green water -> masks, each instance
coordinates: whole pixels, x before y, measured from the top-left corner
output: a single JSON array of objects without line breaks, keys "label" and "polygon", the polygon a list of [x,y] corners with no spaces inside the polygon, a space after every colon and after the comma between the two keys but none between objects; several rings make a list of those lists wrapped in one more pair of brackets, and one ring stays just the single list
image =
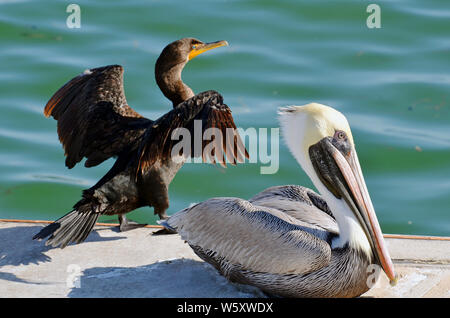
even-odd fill
[{"label": "green water", "polygon": [[[192,36],[204,41],[227,40],[231,46],[205,53],[189,63],[184,70],[183,79],[197,92],[214,89],[222,93],[239,127],[277,127],[276,107],[315,101],[333,106],[345,114],[350,122],[368,187],[384,232],[409,234],[450,235],[450,7],[447,1],[376,1],[381,8],[381,29],[369,29],[366,25],[368,1],[123,1],[77,1],[81,8],[81,29],[68,29],[66,7],[71,1],[0,1],[0,218],[35,219],[54,219],[67,212],[80,197],[81,190],[94,184],[112,166],[112,159],[98,167],[87,169],[80,165],[71,170],[64,168],[64,155],[56,134],[56,122],[43,116],[43,107],[51,95],[68,80],[88,68],[111,64],[122,64],[125,69],[125,89],[129,104],[146,117],[155,119],[172,107],[157,88],[153,74],[155,60],[165,45],[178,38]],[[261,175],[259,162],[225,169],[209,165],[186,164],[170,186],[170,215],[192,203],[216,196],[236,196],[247,198],[271,185],[298,184],[313,187],[282,142],[280,146],[280,170],[274,175]],[[151,208],[144,208],[132,213],[131,217],[142,222],[156,223]]]}]

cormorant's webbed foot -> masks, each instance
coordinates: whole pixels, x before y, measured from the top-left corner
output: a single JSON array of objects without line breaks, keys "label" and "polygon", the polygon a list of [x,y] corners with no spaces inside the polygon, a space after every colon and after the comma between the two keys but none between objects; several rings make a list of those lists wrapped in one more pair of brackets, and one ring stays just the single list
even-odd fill
[{"label": "cormorant's webbed foot", "polygon": [[146,226],[148,224],[141,224],[133,221],[129,221],[124,215],[119,215],[119,221],[120,225],[119,228],[120,232],[123,232]]}]

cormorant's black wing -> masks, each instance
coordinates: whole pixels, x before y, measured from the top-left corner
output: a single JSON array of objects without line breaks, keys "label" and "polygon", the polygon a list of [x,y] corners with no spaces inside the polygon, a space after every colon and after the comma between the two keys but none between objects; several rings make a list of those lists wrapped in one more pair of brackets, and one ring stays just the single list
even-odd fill
[{"label": "cormorant's black wing", "polygon": [[57,127],[59,138],[65,151],[67,168],[71,168],[86,156],[85,167],[95,166],[109,158],[118,155],[125,150],[137,145],[136,141],[141,138],[151,121],[143,117],[128,106],[123,89],[123,68],[118,64],[98,68],[90,69],[69,81],[54,94],[47,104],[44,111],[45,116],[51,116],[57,120]]},{"label": "cormorant's black wing", "polygon": [[[141,172],[150,167],[158,160],[162,161],[170,159],[172,155],[182,155],[186,157],[197,157],[202,156],[204,163],[208,157],[212,163],[216,163],[216,159],[221,165],[226,166],[226,157],[233,166],[237,162],[244,162],[244,157],[249,158],[248,153],[238,133],[229,107],[223,103],[223,97],[215,91],[206,91],[195,96],[180,104],[150,125],[145,134],[141,143],[139,154],[139,161],[138,172]],[[190,154],[184,153],[185,149],[180,149],[180,152],[172,154],[173,146],[182,140],[183,136],[178,140],[171,135],[179,128],[184,128],[188,130],[190,134]],[[209,141],[202,138],[209,128],[216,128],[215,132],[210,131]],[[193,140],[197,138],[201,140]]]}]

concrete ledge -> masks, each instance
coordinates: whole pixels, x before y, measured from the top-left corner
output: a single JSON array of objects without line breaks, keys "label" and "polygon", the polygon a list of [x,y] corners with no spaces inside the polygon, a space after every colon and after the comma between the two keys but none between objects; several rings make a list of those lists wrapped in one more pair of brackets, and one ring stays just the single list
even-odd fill
[{"label": "concrete ledge", "polygon": [[[40,230],[43,225],[36,224],[0,222],[0,297],[222,297],[265,297],[260,291],[253,287],[230,283],[211,266],[199,259],[178,235],[155,236],[152,229],[143,228],[123,233],[117,232],[116,228],[97,226],[84,243],[77,245],[71,245],[62,250],[46,247],[44,243],[31,240],[32,236]],[[386,278],[383,274],[376,285],[363,296],[370,297],[450,297],[450,240],[429,240],[388,238],[387,243],[400,277],[398,284],[394,287],[390,287]]]}]

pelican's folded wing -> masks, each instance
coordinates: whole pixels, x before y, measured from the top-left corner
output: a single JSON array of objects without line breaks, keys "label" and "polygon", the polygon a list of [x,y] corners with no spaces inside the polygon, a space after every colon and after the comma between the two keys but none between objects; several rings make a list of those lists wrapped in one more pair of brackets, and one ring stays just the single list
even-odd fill
[{"label": "pelican's folded wing", "polygon": [[284,185],[282,186],[275,186],[268,188],[252,197],[249,201],[254,204],[277,209],[314,228],[324,229],[326,231],[316,235],[326,234],[325,239],[329,239],[329,235],[339,235],[339,229],[336,221],[325,200],[319,195],[310,189],[296,185]]},{"label": "pelican's folded wing", "polygon": [[305,274],[320,269],[329,263],[331,255],[331,249],[329,243],[313,234],[316,230],[300,225],[296,219],[276,209],[255,205],[245,200],[234,198],[215,198],[203,202],[174,214],[166,223],[171,228],[176,229],[183,239],[192,246],[199,247],[217,259],[221,259],[234,265],[240,266],[245,270],[281,274]]}]

